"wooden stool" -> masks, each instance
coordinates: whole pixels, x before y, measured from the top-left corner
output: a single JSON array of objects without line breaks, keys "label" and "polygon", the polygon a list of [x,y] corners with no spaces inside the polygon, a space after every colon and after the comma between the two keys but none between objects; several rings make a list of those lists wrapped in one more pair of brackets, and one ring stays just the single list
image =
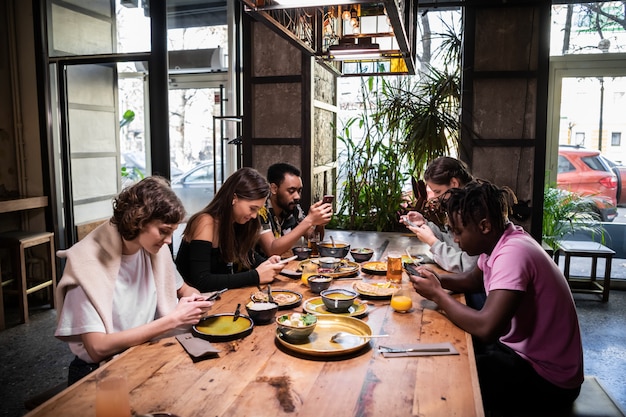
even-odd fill
[{"label": "wooden stool", "polygon": [[[602,302],[607,302],[609,298],[610,285],[611,265],[612,259],[615,251],[603,245],[596,242],[586,241],[577,241],[566,240],[559,242],[559,246],[555,252],[554,259],[558,265],[560,253],[565,254],[564,274],[568,282],[573,293],[591,293],[601,295]],[[570,277],[570,263],[571,257],[583,257],[592,258],[592,267],[590,277]],[[605,258],[605,270],[603,282],[601,283],[596,279],[598,258]]]},{"label": "wooden stool", "polygon": [[[21,323],[29,323],[28,295],[47,288],[51,307],[54,308],[54,299],[56,288],[56,264],[54,238],[54,233],[48,232],[32,232],[14,231],[10,232],[0,233],[0,248],[4,248],[8,250],[11,266],[12,276],[11,280],[15,282],[15,290],[4,289],[5,294],[17,294],[19,297],[19,302]],[[29,286],[30,277],[28,277],[26,249],[47,243],[49,248],[47,267],[42,271],[44,276],[42,281],[36,282]],[[4,318],[4,312],[3,310],[1,326],[5,327]],[[3,269],[8,269],[4,265]]]}]

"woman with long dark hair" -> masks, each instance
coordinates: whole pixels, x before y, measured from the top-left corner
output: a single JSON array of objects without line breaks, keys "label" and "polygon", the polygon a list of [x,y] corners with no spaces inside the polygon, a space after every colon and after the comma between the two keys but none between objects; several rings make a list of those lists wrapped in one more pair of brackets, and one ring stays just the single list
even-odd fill
[{"label": "woman with long dark hair", "polygon": [[184,231],[176,262],[179,271],[188,283],[203,292],[227,288],[235,288],[270,283],[279,272],[284,268],[284,264],[279,264],[280,256],[274,256],[266,259],[254,250],[261,230],[260,222],[257,217],[259,210],[264,206],[270,190],[268,182],[259,172],[252,168],[245,167],[236,171],[226,180],[213,199],[205,208],[190,218]]}]

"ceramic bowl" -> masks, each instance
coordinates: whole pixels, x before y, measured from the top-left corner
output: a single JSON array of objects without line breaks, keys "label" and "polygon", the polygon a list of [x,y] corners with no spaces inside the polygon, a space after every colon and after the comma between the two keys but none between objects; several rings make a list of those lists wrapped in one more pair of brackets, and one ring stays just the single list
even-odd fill
[{"label": "ceramic bowl", "polygon": [[275,319],[278,329],[282,335],[283,338],[290,341],[305,341],[313,332],[317,323],[317,318],[315,315],[311,314],[292,313],[281,315]]},{"label": "ceramic bowl", "polygon": [[338,267],[341,263],[341,259],[337,258],[329,257],[322,257],[318,259],[319,266],[320,268],[329,269],[333,269],[333,270]]},{"label": "ceramic bowl", "polygon": [[297,256],[299,261],[300,260],[304,260],[309,258],[312,251],[312,249],[307,247],[293,247],[292,250],[293,254]]},{"label": "ceramic bowl", "polygon": [[348,312],[349,308],[353,305],[354,301],[357,297],[358,293],[346,289],[336,288],[334,289],[329,289],[325,290],[320,293],[323,302],[329,312],[336,313],[343,313]]},{"label": "ceramic bowl", "polygon": [[364,262],[369,261],[372,257],[374,253],[373,249],[367,248],[353,248],[349,251],[353,259],[357,262]]},{"label": "ceramic bowl", "polygon": [[318,244],[318,250],[321,257],[325,257],[344,258],[348,255],[350,248],[350,244],[343,242],[335,242],[335,246],[333,246],[332,242],[322,242]]},{"label": "ceramic bowl", "polygon": [[257,302],[251,301],[246,305],[246,309],[248,314],[252,319],[255,324],[268,324],[274,319],[275,315],[279,308],[279,305],[275,303],[263,302]]},{"label": "ceramic bowl", "polygon": [[319,294],[320,292],[329,288],[332,282],[332,277],[327,276],[323,275],[313,275],[308,277],[308,283],[310,288],[313,293]]}]

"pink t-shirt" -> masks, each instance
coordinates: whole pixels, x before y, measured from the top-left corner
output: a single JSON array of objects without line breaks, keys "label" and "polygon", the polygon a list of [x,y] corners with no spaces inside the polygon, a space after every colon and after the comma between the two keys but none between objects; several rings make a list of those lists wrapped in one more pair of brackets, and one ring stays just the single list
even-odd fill
[{"label": "pink t-shirt", "polygon": [[525,292],[525,296],[519,308],[512,319],[510,330],[499,340],[530,362],[534,369],[545,379],[562,388],[575,388],[581,385],[583,378],[583,352],[578,319],[572,295],[566,280],[556,264],[539,244],[519,226],[509,224],[493,251],[491,255],[481,254],[477,265],[483,272],[486,293],[500,289],[513,290]]}]

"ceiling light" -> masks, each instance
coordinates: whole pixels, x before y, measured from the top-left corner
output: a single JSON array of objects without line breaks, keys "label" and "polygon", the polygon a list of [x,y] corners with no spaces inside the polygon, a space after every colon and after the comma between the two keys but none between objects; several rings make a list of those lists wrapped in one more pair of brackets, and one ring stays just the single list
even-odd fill
[{"label": "ceiling light", "polygon": [[355,4],[357,2],[354,0],[274,0],[274,4],[275,3],[286,8],[296,8],[317,7],[335,5]]}]

